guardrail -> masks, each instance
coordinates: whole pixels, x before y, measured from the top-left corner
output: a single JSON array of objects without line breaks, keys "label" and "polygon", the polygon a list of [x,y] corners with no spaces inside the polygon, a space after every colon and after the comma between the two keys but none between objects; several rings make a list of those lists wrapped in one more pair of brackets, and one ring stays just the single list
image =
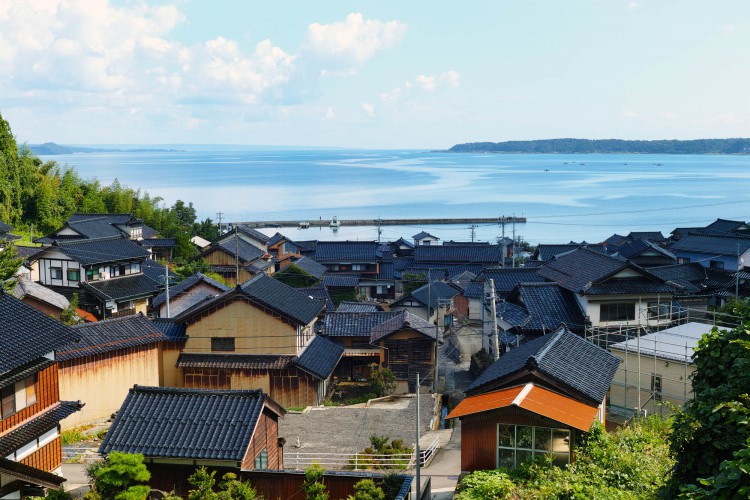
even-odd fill
[{"label": "guardrail", "polygon": [[[393,454],[343,453],[292,452],[287,450],[284,454],[284,467],[299,470],[304,469],[312,465],[317,464],[327,469],[350,469],[355,470],[378,469],[398,469],[403,470],[413,468],[416,460],[415,453]],[[420,451],[420,465],[425,466],[434,456],[439,444],[437,436],[426,449]]]}]

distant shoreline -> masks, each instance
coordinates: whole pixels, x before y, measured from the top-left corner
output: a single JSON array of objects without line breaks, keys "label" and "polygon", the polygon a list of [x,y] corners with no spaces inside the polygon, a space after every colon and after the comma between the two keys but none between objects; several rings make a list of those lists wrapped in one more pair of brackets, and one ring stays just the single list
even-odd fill
[{"label": "distant shoreline", "polygon": [[157,152],[181,152],[184,150],[170,149],[158,149],[140,148],[128,149],[106,148],[97,148],[59,145],[55,143],[46,143],[42,144],[31,144],[27,146],[34,155],[63,155],[79,153],[141,153],[146,152],[150,153]]},{"label": "distant shoreline", "polygon": [[435,152],[456,153],[532,154],[674,154],[697,155],[743,155],[750,154],[750,139],[744,138],[720,139],[672,140],[652,140],[654,141],[608,139],[600,140],[578,139],[569,139],[533,140],[529,141],[483,142],[457,144],[447,150]]}]

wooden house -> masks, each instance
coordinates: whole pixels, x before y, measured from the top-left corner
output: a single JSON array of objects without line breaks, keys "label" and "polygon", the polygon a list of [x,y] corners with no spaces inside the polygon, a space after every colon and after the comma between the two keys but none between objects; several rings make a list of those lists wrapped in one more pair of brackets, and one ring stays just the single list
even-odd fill
[{"label": "wooden house", "polygon": [[186,495],[186,479],[197,467],[204,466],[219,471],[219,478],[226,472],[238,473],[243,470],[283,469],[283,440],[278,437],[278,421],[286,413],[282,407],[261,390],[213,390],[136,386],[131,388],[99,450],[104,456],[114,451],[142,454],[151,473],[151,487],[167,491],[178,488],[177,494]]},{"label": "wooden house", "polygon": [[[202,302],[216,296],[229,290],[229,287],[201,273],[198,273],[186,278],[175,285],[170,287],[169,292],[169,316],[174,317]],[[165,291],[154,297],[151,303],[151,308],[159,318],[167,318],[167,292]]]},{"label": "wooden house", "polygon": [[232,285],[241,284],[258,274],[266,274],[273,270],[269,268],[270,255],[245,239],[238,234],[230,233],[204,250],[200,255],[210,267],[212,272],[219,274],[226,282]]},{"label": "wooden house", "polygon": [[395,376],[397,384],[397,391],[404,392],[416,392],[416,375],[419,374],[422,385],[429,386],[433,380],[436,358],[436,344],[439,340],[439,335],[437,327],[408,311],[401,311],[390,319],[373,327],[370,336],[370,343],[380,348],[380,365],[391,369]]},{"label": "wooden house", "polygon": [[58,352],[60,391],[62,399],[79,399],[86,405],[83,410],[64,421],[67,428],[108,419],[117,411],[134,384],[160,385],[162,381],[161,364],[161,346],[172,339],[142,314],[129,316],[71,327],[80,339],[76,342],[66,345]]},{"label": "wooden house", "polygon": [[415,290],[392,303],[391,308],[397,311],[408,311],[412,314],[419,317],[428,322],[436,322],[440,325],[446,327],[453,323],[454,303],[454,298],[462,293],[460,288],[453,284],[440,281],[434,281]]},{"label": "wooden house", "polygon": [[617,358],[603,349],[561,327],[558,331],[529,342],[503,355],[473,382],[466,391],[466,398],[451,411],[447,418],[461,420],[461,471],[471,471],[515,466],[539,456],[549,456],[556,465],[565,465],[574,460],[573,450],[581,434],[589,431],[594,422],[605,423],[606,395],[619,362]]},{"label": "wooden house", "polygon": [[80,402],[61,401],[58,382],[58,367],[55,357],[56,351],[76,338],[74,333],[63,324],[0,290],[0,458],[0,498],[21,498],[28,495],[43,496],[43,488],[58,488],[64,480],[61,476],[62,455],[60,431],[60,421],[80,410]]},{"label": "wooden house", "polygon": [[313,327],[325,304],[266,275],[259,275],[244,284],[186,311],[174,320],[186,325],[188,340],[176,363],[183,373],[183,386],[195,388],[237,389],[261,388],[283,406],[303,406],[320,404],[325,396],[332,373],[343,352],[341,347],[321,337],[315,336]]}]

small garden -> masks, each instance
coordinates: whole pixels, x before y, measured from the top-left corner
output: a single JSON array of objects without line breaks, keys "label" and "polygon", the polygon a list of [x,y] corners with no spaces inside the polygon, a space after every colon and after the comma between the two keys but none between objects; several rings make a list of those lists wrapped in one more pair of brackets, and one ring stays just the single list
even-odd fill
[{"label": "small garden", "polygon": [[382,397],[392,394],[396,388],[395,376],[389,368],[380,366],[376,364],[371,364],[370,376],[367,382],[339,382],[336,386],[334,393],[330,401],[323,403],[327,406],[344,406],[365,403],[371,399]]}]

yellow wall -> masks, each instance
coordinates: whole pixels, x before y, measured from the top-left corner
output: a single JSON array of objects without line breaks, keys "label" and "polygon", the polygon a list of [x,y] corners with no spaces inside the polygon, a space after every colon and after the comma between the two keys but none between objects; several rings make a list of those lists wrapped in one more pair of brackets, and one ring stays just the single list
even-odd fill
[{"label": "yellow wall", "polygon": [[134,301],[135,314],[142,313],[145,317],[148,313],[148,299],[144,298],[145,299],[141,299]]},{"label": "yellow wall", "polygon": [[176,367],[177,360],[181,351],[180,347],[170,347],[161,347],[160,366],[160,376],[159,385],[167,387],[182,387],[184,383],[182,369]]},{"label": "yellow wall", "polygon": [[134,384],[154,386],[159,385],[159,359],[157,346],[153,345],[139,350],[134,349],[122,350],[86,358],[84,363],[69,361],[60,363],[59,378],[60,400],[81,400],[85,405],[82,410],[73,414],[62,421],[61,425],[64,429],[107,418],[120,408],[129,390]]},{"label": "yellow wall", "polygon": [[187,334],[189,338],[185,346],[185,352],[211,352],[211,346],[210,337],[235,337],[235,354],[297,354],[297,341],[296,328],[278,318],[273,316],[242,300],[237,300],[199,319],[187,327]]}]

